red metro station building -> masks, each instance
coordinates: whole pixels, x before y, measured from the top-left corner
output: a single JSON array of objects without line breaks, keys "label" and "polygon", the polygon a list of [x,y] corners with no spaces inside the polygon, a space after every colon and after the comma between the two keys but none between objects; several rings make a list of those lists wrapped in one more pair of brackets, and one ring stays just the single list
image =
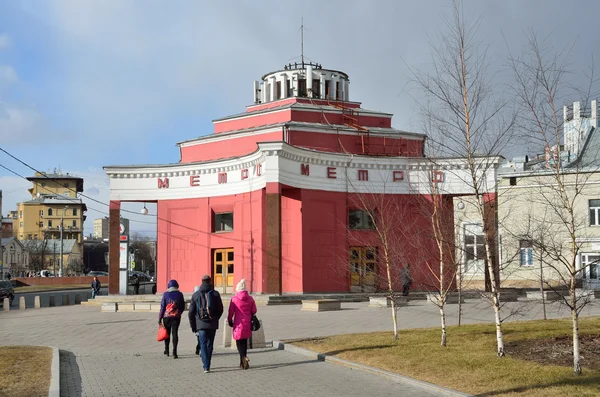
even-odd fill
[{"label": "red metro station building", "polygon": [[[216,288],[230,294],[239,280],[245,277],[249,292],[266,294],[370,291],[382,288],[382,278],[374,277],[383,272],[379,244],[372,226],[358,204],[361,196],[382,197],[397,204],[396,208],[412,208],[420,199],[420,184],[431,179],[444,186],[448,201],[448,216],[452,217],[452,197],[471,193],[463,182],[464,161],[460,159],[439,160],[434,164],[424,156],[425,135],[392,128],[392,114],[363,109],[360,102],[351,101],[348,74],[312,63],[286,65],[283,69],[264,75],[260,82],[254,82],[254,102],[242,113],[214,120],[214,133],[178,143],[180,158],[179,163],[154,165],[106,166],[105,170],[110,180],[110,285],[119,285],[119,219],[121,202],[157,202],[157,283],[159,292],[166,290],[168,280],[177,279],[182,291],[191,292],[205,274],[211,274]],[[422,252],[435,251],[434,242],[407,258],[417,285],[426,256]],[[416,211],[402,211],[406,219],[399,222],[426,229],[429,221]],[[377,216],[387,216],[382,210]]]}]

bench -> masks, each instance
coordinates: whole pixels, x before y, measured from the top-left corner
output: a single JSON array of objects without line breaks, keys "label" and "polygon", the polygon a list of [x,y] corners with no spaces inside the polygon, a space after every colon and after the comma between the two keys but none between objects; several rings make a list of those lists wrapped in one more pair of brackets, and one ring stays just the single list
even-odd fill
[{"label": "bench", "polygon": [[317,312],[326,311],[341,310],[341,300],[326,299],[321,300],[302,300],[302,306],[301,311],[313,311]]}]

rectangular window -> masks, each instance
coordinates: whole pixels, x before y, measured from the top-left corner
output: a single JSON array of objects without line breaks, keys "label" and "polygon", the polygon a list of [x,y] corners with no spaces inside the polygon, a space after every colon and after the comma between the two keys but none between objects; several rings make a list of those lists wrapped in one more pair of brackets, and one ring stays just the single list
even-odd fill
[{"label": "rectangular window", "polygon": [[49,208],[48,211],[48,216],[52,216],[53,214],[53,212],[52,208]]},{"label": "rectangular window", "polygon": [[39,214],[42,218],[44,216],[44,212],[45,211],[41,210],[40,209]]},{"label": "rectangular window", "polygon": [[517,178],[515,177],[511,177],[509,178],[510,186],[516,186],[517,184]]},{"label": "rectangular window", "polygon": [[48,228],[52,228],[52,220],[48,220],[47,224],[48,222]]},{"label": "rectangular window", "polygon": [[287,79],[287,89],[288,87],[287,97],[292,97],[294,96],[293,91],[293,87],[292,87],[290,79]]},{"label": "rectangular window", "polygon": [[78,221],[74,220],[72,222],[72,227],[75,228],[77,227],[77,222]]},{"label": "rectangular window", "polygon": [[19,211],[19,218],[22,218],[23,216],[23,211],[21,211],[23,210]]},{"label": "rectangular window", "polygon": [[301,97],[306,97],[307,93],[307,88],[306,79],[299,79],[298,82],[298,96]]},{"label": "rectangular window", "polygon": [[312,84],[313,98],[319,98],[321,97],[320,84],[320,80],[318,79],[313,79]]},{"label": "rectangular window", "polygon": [[77,210],[75,207],[73,210],[73,216],[77,216]]},{"label": "rectangular window", "polygon": [[483,266],[485,258],[485,244],[482,226],[478,224],[468,224],[464,226],[463,245],[465,271],[483,271]]},{"label": "rectangular window", "polygon": [[589,201],[590,225],[591,226],[600,226],[600,199],[593,199]]},{"label": "rectangular window", "polygon": [[33,235],[31,234],[28,235],[28,240],[32,240],[33,239]]},{"label": "rectangular window", "polygon": [[220,232],[233,231],[233,212],[229,212],[225,213],[214,213],[214,219],[213,232]]},{"label": "rectangular window", "polygon": [[20,228],[23,228],[23,222],[20,222]]},{"label": "rectangular window", "polygon": [[372,210],[370,215],[369,211],[359,210],[350,210],[348,218],[348,225],[350,229],[357,230],[374,229],[375,225],[372,219],[376,219],[376,212]]},{"label": "rectangular window", "polygon": [[520,266],[533,266],[533,248],[531,240],[520,240],[519,244],[520,248]]}]

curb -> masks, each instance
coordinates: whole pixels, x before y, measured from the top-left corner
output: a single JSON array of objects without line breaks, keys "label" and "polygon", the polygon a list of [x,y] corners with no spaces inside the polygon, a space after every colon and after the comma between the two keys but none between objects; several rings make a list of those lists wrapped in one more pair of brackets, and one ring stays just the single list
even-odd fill
[{"label": "curb", "polygon": [[398,383],[406,384],[435,392],[441,395],[449,396],[474,397],[469,394],[460,392],[430,383],[376,368],[342,359],[332,356],[326,354],[318,353],[277,340],[273,340],[273,346],[280,350],[284,350],[292,353],[309,357],[317,360],[345,366],[353,369],[387,378]]},{"label": "curb", "polygon": [[51,367],[51,378],[49,390],[48,397],[60,397],[60,362],[59,349],[55,347],[51,347],[53,352]]}]

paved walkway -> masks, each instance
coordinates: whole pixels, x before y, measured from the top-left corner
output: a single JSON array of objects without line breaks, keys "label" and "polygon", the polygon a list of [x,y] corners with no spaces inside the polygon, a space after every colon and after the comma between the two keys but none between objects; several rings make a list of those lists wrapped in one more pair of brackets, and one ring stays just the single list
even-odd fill
[{"label": "paved walkway", "polygon": [[[251,371],[237,370],[238,358],[234,350],[218,348],[213,358],[213,372],[204,375],[201,370],[201,360],[193,354],[196,341],[184,319],[180,331],[179,360],[162,356],[163,344],[155,341],[157,322],[157,313],[101,313],[99,307],[69,306],[6,312],[0,312],[0,344],[50,345],[61,348],[61,396],[152,396],[200,394],[213,396],[232,395],[259,396],[281,396],[286,394],[297,396],[361,396],[365,395],[386,396],[429,396],[424,390],[333,364],[311,360],[291,353],[270,348],[250,351]],[[259,307],[259,317],[263,320],[267,340],[320,336],[350,332],[364,332],[391,329],[390,310],[371,308],[365,303],[343,304],[344,311],[316,313],[300,311],[300,305]],[[400,328],[438,326],[439,320],[436,307],[425,302],[413,302],[399,310]],[[493,314],[485,304],[473,301],[465,304],[464,322],[490,322]],[[526,304],[527,318],[539,318],[542,308],[536,304]],[[600,315],[600,304],[594,304],[585,309],[583,315]],[[456,323],[456,305],[449,305],[448,324]],[[552,317],[569,315],[565,311],[559,312],[556,304],[550,311]],[[221,343],[223,335],[221,329],[215,341]],[[519,303],[509,305],[514,307],[523,305]]]}]

